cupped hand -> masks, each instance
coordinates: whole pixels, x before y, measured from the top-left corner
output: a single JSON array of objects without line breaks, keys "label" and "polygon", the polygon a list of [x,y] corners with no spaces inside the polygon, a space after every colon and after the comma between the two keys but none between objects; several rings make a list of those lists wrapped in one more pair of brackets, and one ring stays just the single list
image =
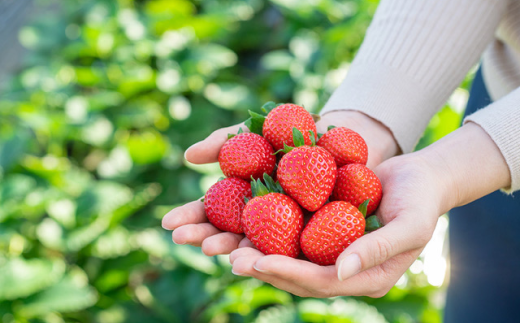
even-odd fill
[{"label": "cupped hand", "polygon": [[[221,231],[208,222],[204,209],[204,204],[199,200],[197,200],[173,209],[164,216],[162,220],[162,227],[168,230],[173,230],[172,237],[173,242],[177,244],[186,244],[201,247],[203,252],[209,256],[221,254],[228,254],[232,251],[240,247],[254,247],[244,235]],[[196,164],[204,164],[217,162],[220,149],[226,141],[228,134],[236,134],[241,127],[245,131],[249,131],[243,123],[233,126],[216,130],[212,134],[202,141],[195,144],[188,148],[185,154],[186,161]]]},{"label": "cupped hand", "polygon": [[416,259],[432,236],[438,218],[443,212],[443,191],[445,184],[440,177],[431,170],[427,161],[417,154],[410,154],[389,159],[378,166],[375,170],[382,183],[384,194],[377,215],[386,226],[363,236],[350,245],[340,256],[334,266],[320,266],[307,261],[276,255],[265,255],[252,247],[241,248],[232,252],[230,258],[234,274],[254,277],[297,295],[305,297],[359,296],[381,297],[386,294]]},{"label": "cupped hand", "polygon": [[[203,252],[209,256],[221,254],[228,254],[237,248],[254,246],[243,235],[220,231],[208,221],[204,211],[203,203],[197,200],[176,208],[172,210],[163,217],[162,224],[164,229],[173,230],[172,237],[174,243],[181,244],[188,244],[201,247]],[[373,168],[385,159],[395,155],[398,149],[390,131],[377,121],[359,112],[352,111],[329,112],[317,122],[317,131],[325,134],[329,125],[347,127],[359,133],[366,141],[369,149],[368,166]],[[218,155],[222,146],[226,142],[228,134],[236,134],[240,128],[248,132],[247,128],[243,123],[237,125],[216,130],[204,140],[195,144],[187,149],[185,156],[186,160],[195,164],[213,163],[218,161]]]}]

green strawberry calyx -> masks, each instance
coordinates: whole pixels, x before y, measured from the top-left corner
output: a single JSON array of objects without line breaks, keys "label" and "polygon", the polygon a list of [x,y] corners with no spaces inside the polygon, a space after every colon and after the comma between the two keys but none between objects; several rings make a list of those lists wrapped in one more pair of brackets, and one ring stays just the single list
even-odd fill
[{"label": "green strawberry calyx", "polygon": [[240,134],[244,133],[243,129],[240,127],[237,133],[238,134],[228,134],[227,138],[228,140]]},{"label": "green strawberry calyx", "polygon": [[[285,142],[284,144],[284,148],[277,151],[273,154],[277,154],[281,152],[287,153],[294,149],[295,148],[300,147],[305,145],[305,143],[304,136],[300,130],[295,127],[293,127],[292,131],[293,135],[293,139],[294,147],[288,146]],[[311,146],[315,146],[316,144],[315,135],[314,133],[311,129],[309,132],[309,137],[311,141]]]},{"label": "green strawberry calyx", "polygon": [[[255,180],[252,177],[251,187],[252,193],[252,197],[262,196],[266,195],[270,193],[278,193],[285,194],[279,182],[275,182],[272,177],[265,173],[264,172],[263,177],[265,184],[259,179]],[[249,200],[245,197],[246,204]]]},{"label": "green strawberry calyx", "polygon": [[374,216],[370,216],[366,219],[365,230],[366,233],[374,231],[382,227],[383,227],[383,225],[380,221],[377,216],[373,215]]},{"label": "green strawberry calyx", "polygon": [[370,201],[370,199],[368,199],[364,201],[358,208],[358,210],[362,213],[363,217],[365,217],[366,219],[367,208]]},{"label": "green strawberry calyx", "polygon": [[370,199],[366,199],[358,208],[358,209],[366,219],[365,232],[371,232],[383,227],[383,225],[380,221],[377,216],[370,216],[366,218],[367,210],[368,205],[370,201]]},{"label": "green strawberry calyx", "polygon": [[266,103],[260,108],[264,114],[260,114],[249,110],[250,117],[245,121],[245,125],[249,128],[250,132],[262,135],[263,129],[263,125],[265,121],[267,115],[275,108],[285,103],[277,103],[270,101]]}]

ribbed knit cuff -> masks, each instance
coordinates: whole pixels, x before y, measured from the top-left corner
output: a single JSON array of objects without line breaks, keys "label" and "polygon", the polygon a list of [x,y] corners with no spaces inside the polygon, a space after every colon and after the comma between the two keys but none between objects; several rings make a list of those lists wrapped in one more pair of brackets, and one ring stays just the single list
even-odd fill
[{"label": "ribbed knit cuff", "polygon": [[464,119],[464,123],[473,122],[479,125],[485,130],[495,143],[501,152],[509,168],[511,176],[511,187],[502,189],[508,193],[520,190],[520,96],[520,88],[511,93],[511,94],[485,108],[478,111]]},{"label": "ribbed knit cuff", "polygon": [[374,64],[353,64],[346,78],[330,98],[321,113],[325,113],[338,110],[353,110],[360,111],[382,123],[390,129],[403,153],[411,152],[417,143],[436,110],[432,109],[424,109],[424,107],[439,106],[443,104],[444,97],[437,96],[428,89],[424,88],[416,80],[389,66]]}]

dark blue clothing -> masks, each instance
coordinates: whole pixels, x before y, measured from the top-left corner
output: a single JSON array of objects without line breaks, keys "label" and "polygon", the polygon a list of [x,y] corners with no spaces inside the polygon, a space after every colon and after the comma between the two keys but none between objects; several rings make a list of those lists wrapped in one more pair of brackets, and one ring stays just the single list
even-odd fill
[{"label": "dark blue clothing", "polygon": [[[502,323],[515,322],[520,322],[520,199],[497,191],[465,206],[454,209],[449,213],[450,223],[449,230],[451,275],[445,312],[445,323],[453,323],[498,322]],[[473,82],[467,107],[465,114],[468,115],[488,105],[491,101],[483,80],[480,69]]]}]

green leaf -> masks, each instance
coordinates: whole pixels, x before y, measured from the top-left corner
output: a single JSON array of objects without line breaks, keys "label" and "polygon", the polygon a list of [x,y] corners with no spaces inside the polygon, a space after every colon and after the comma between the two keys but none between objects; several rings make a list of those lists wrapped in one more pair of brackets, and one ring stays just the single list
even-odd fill
[{"label": "green leaf", "polygon": [[318,140],[322,138],[321,137],[325,134],[321,133],[318,133],[317,138],[318,136]]},{"label": "green leaf", "polygon": [[279,182],[275,182],[272,177],[265,173],[264,173],[263,177],[269,191],[269,192],[278,193],[284,193],[283,190],[279,184]]},{"label": "green leaf", "polygon": [[251,117],[245,121],[245,125],[249,128],[250,132],[262,135],[263,125],[265,121],[266,118],[263,116],[250,110],[249,113]]},{"label": "green leaf", "polygon": [[239,129],[237,133],[238,134],[240,134],[244,132],[242,128],[243,127],[239,127]]},{"label": "green leaf", "polygon": [[271,101],[270,101],[266,103],[261,107],[261,110],[267,114],[268,114],[274,109],[278,106],[275,102]]},{"label": "green leaf", "polygon": [[148,130],[143,132],[131,134],[126,143],[126,146],[133,161],[138,164],[151,164],[160,161],[166,154],[168,147],[168,140],[159,133],[154,130]]},{"label": "green leaf", "polygon": [[358,208],[359,210],[363,215],[365,217],[366,217],[367,209],[367,207],[370,201],[370,199],[365,200]]},{"label": "green leaf", "polygon": [[7,260],[7,262],[0,267],[0,300],[10,300],[28,296],[34,293],[44,289],[58,281],[63,275],[65,271],[65,263],[60,260],[41,259],[37,258],[28,260],[21,258],[13,258]]},{"label": "green leaf", "polygon": [[281,152],[287,153],[293,150],[296,147],[292,147],[288,146],[285,142],[284,144],[284,148],[277,151],[272,155],[275,155]]},{"label": "green leaf", "polygon": [[79,268],[73,268],[62,280],[56,284],[39,293],[25,299],[22,306],[17,311],[20,316],[32,317],[41,316],[53,312],[73,312],[88,308],[94,305],[97,301],[98,297],[95,289],[88,285],[88,279],[85,273]]},{"label": "green leaf", "polygon": [[251,180],[250,186],[251,184],[252,196],[252,197],[256,197],[257,196],[256,191],[256,183],[255,179],[251,176],[252,182]]},{"label": "green leaf", "polygon": [[327,129],[327,131],[329,131],[337,127],[333,125],[329,125]]},{"label": "green leaf", "polygon": [[290,305],[288,306],[277,306],[272,306],[266,309],[261,311],[255,319],[254,323],[262,323],[283,322],[297,322],[297,313],[294,307]]},{"label": "green leaf", "polygon": [[305,144],[304,137],[301,131],[295,127],[293,127],[292,131],[293,135],[293,139],[294,147],[298,147],[306,145]]},{"label": "green leaf", "polygon": [[309,132],[310,136],[309,137],[311,141],[311,146],[315,146],[316,144],[316,140],[314,132],[311,129]]},{"label": "green leaf", "polygon": [[253,195],[253,197],[262,196],[266,195],[270,193],[270,190],[262,183],[260,179],[256,179],[258,180],[253,180],[251,184]]},{"label": "green leaf", "polygon": [[366,220],[365,231],[367,232],[371,232],[383,227],[383,225],[380,221],[377,216],[374,215],[369,217]]},{"label": "green leaf", "polygon": [[133,244],[128,243],[131,239],[129,232],[122,226],[118,226],[100,236],[93,244],[91,250],[92,255],[99,258],[104,259],[114,258],[126,255],[127,254],[134,249]]},{"label": "green leaf", "polygon": [[282,194],[286,194],[285,193],[278,180],[276,183],[277,191]]},{"label": "green leaf", "polygon": [[227,137],[228,140],[236,136],[236,134],[228,134]]}]

